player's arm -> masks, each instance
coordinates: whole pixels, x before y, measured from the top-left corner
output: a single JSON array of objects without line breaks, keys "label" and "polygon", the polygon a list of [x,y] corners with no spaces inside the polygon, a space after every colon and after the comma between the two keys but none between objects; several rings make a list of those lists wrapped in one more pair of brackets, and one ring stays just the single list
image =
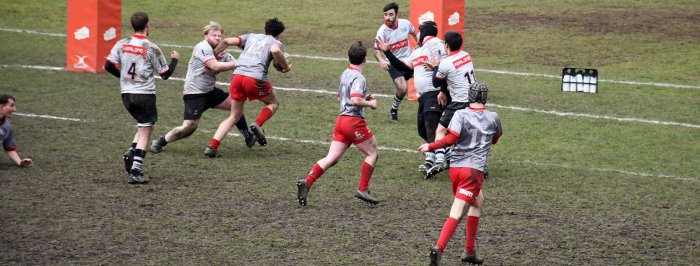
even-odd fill
[{"label": "player's arm", "polygon": [[104,69],[109,73],[118,78],[120,78],[120,70],[114,63],[109,60],[106,60],[105,62]]},{"label": "player's arm", "polygon": [[241,37],[232,37],[230,38],[226,38],[221,41],[214,50],[214,54],[217,55],[223,52],[227,47],[232,46],[240,46],[241,41]]},{"label": "player's arm", "polygon": [[439,72],[439,65],[441,60],[438,56],[434,56],[430,58],[429,58],[426,64],[425,65],[428,70],[432,70],[433,72],[433,76],[432,81],[433,87],[442,89],[442,86],[445,81],[446,77],[443,73]]},{"label": "player's arm", "polygon": [[163,80],[167,80],[174,72],[178,62],[179,58],[180,57],[178,52],[176,51],[171,51],[171,60],[168,66],[168,70],[160,74],[160,75]]},{"label": "player's arm", "polygon": [[6,151],[7,154],[10,159],[17,165],[21,167],[27,166],[31,164],[32,163],[32,159],[30,158],[21,158],[18,154],[16,150],[12,150],[10,151]]},{"label": "player's arm", "polygon": [[364,97],[360,94],[351,94],[351,96],[350,101],[353,106],[362,107],[369,107],[373,109],[377,109],[377,102],[373,95],[371,94],[366,97]]},{"label": "player's arm", "polygon": [[270,49],[270,51],[273,57],[273,60],[282,67],[280,71],[280,72],[285,73],[290,71],[291,69],[291,65],[287,63],[286,59],[285,58],[284,53],[278,44],[273,44]]},{"label": "player's arm", "polygon": [[411,65],[407,64],[399,59],[390,51],[388,43],[384,42],[379,38],[375,38],[375,47],[383,52],[393,67],[400,71],[402,71],[407,72],[412,71],[413,67]]},{"label": "player's arm", "polygon": [[211,58],[205,62],[205,66],[209,69],[215,72],[219,72],[226,71],[234,69],[236,65],[236,61],[234,60],[227,62],[220,62],[215,59],[216,58]]},{"label": "player's arm", "polygon": [[448,128],[448,133],[442,138],[441,139],[431,143],[427,143],[423,144],[419,147],[419,151],[423,153],[434,150],[451,146],[457,143],[460,134]]},{"label": "player's arm", "polygon": [[[375,43],[374,50],[373,52],[376,60],[377,60],[382,70],[387,71],[389,68],[389,63],[384,60],[382,56],[382,52],[380,48]],[[382,40],[382,38],[378,33],[376,37],[375,36],[375,40]]]}]

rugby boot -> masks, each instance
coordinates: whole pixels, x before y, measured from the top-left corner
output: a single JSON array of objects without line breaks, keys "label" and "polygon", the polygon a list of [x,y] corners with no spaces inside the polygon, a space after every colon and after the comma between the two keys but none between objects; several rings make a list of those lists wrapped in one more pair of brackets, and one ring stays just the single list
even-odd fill
[{"label": "rugby boot", "polygon": [[150,145],[150,150],[153,154],[157,154],[157,153],[161,152],[163,147],[159,145],[159,139],[155,139],[157,140],[153,140],[151,146]]},{"label": "rugby boot", "polygon": [[256,135],[251,132],[248,132],[247,136],[248,137],[244,136],[246,145],[248,148],[252,148],[257,140],[257,139]]},{"label": "rugby boot", "polygon": [[354,195],[357,198],[370,204],[375,205],[379,203],[379,200],[378,200],[371,195],[369,190],[364,191],[360,191],[359,188],[356,188]]},{"label": "rugby boot", "polygon": [[128,183],[131,184],[146,184],[150,181],[149,180],[148,176],[144,175],[139,171],[130,171],[128,175]]},{"label": "rugby boot", "polygon": [[208,145],[205,149],[204,153],[205,155],[206,156],[210,158],[215,158],[219,156],[219,153],[217,149],[213,149],[209,146]]},{"label": "rugby boot", "polygon": [[429,173],[430,177],[431,178],[435,176],[445,170],[445,164],[442,162],[438,162],[429,169]]},{"label": "rugby boot", "polygon": [[123,156],[123,158],[125,165],[125,169],[127,173],[129,173],[132,167],[133,161],[133,150],[129,149]]},{"label": "rugby boot", "polygon": [[430,266],[437,266],[440,264],[441,254],[439,247],[436,245],[430,249]]},{"label": "rugby boot", "polygon": [[469,253],[465,250],[462,254],[460,258],[461,261],[465,263],[475,264],[480,265],[482,264],[484,260],[481,258],[477,256],[476,252],[475,252],[472,254],[467,254]]},{"label": "rugby boot", "polygon": [[425,161],[423,164],[419,165],[418,169],[423,175],[425,179],[429,179],[433,176],[429,175],[429,169],[432,168],[433,164],[433,163],[429,161]]},{"label": "rugby boot", "polygon": [[267,144],[266,139],[264,134],[264,130],[256,123],[254,122],[250,127],[251,132],[254,134],[257,139],[257,143],[258,142],[260,146],[266,146]]},{"label": "rugby boot", "polygon": [[391,109],[390,114],[390,122],[395,123],[399,123],[398,114],[398,109]]},{"label": "rugby boot", "polygon": [[297,181],[298,193],[298,201],[301,206],[306,206],[307,204],[307,196],[310,189],[306,184],[306,180],[302,178],[302,180]]}]

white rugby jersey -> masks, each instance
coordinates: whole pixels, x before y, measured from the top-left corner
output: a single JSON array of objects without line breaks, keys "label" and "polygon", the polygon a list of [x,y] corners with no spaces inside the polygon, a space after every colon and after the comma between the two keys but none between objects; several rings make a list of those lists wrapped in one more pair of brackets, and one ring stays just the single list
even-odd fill
[{"label": "white rugby jersey", "polygon": [[[415,32],[414,26],[406,19],[397,19],[396,26],[394,29],[384,24],[381,25],[377,32],[376,37],[385,42],[389,43],[390,50],[398,59],[402,59],[406,58],[410,55],[411,51],[409,43],[409,36]],[[377,49],[376,44],[374,49]]]},{"label": "white rugby jersey", "polygon": [[414,72],[413,76],[415,88],[419,95],[422,95],[427,92],[440,90],[440,88],[433,87],[432,83],[433,71],[429,71],[425,69],[424,65],[428,60],[430,58],[436,56],[443,58],[447,56],[443,41],[433,36],[427,36],[424,40],[422,45],[415,47],[409,57],[402,60],[406,65],[413,68]]},{"label": "white rugby jersey", "polygon": [[447,85],[453,102],[468,102],[468,92],[470,84],[476,82],[475,77],[474,69],[471,56],[467,52],[459,50],[461,51],[454,51],[449,53],[447,57],[442,59],[439,65],[439,69],[436,75],[439,78],[446,78]]},{"label": "white rugby jersey", "polygon": [[338,92],[338,99],[340,103],[340,115],[357,116],[364,118],[364,107],[353,106],[351,100],[352,97],[360,97],[365,99],[366,95],[366,80],[358,68],[350,66],[341,74]]},{"label": "white rugby jersey", "polygon": [[450,167],[467,167],[476,169],[485,172],[487,168],[487,161],[493,139],[502,134],[502,129],[501,122],[497,113],[484,109],[478,109],[466,108],[455,112],[453,117],[448,127],[448,131],[459,136],[458,140],[453,151],[450,163]]},{"label": "white rugby jersey", "polygon": [[[185,80],[183,94],[187,95],[190,94],[201,94],[209,92],[213,90],[216,82],[216,77],[217,73],[206,67],[206,62],[210,60],[217,60],[214,54],[214,50],[205,39],[194,47],[188,66],[188,68]],[[223,57],[217,61],[222,62],[228,62],[235,61],[235,58],[227,52],[224,52]]]},{"label": "white rugby jersey", "polygon": [[120,69],[120,77],[121,93],[144,94],[156,94],[154,74],[156,73],[161,74],[169,70],[167,62],[160,48],[156,45],[150,42],[146,36],[134,34],[130,37],[121,40],[115,44],[107,58],[111,62]]},{"label": "white rugby jersey", "polygon": [[281,42],[270,35],[262,34],[247,34],[238,36],[240,45],[243,51],[238,60],[237,66],[234,73],[251,77],[261,80],[266,81],[268,80],[268,69],[273,58],[270,49],[273,44],[279,45],[280,49],[284,52],[284,46]]}]

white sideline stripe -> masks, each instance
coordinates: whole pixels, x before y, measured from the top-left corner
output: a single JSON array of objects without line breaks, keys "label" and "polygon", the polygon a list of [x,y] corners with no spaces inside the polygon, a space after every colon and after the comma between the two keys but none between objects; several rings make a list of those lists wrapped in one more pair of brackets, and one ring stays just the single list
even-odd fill
[{"label": "white sideline stripe", "polygon": [[[611,80],[605,79],[599,79],[598,81],[602,83],[612,83],[634,85],[640,85],[662,87],[692,89],[700,89],[700,86],[694,85],[688,85],[667,83],[647,82]],[[538,77],[560,79],[561,79],[561,76],[545,74],[517,72],[502,70],[482,69],[478,70],[489,73],[509,75]],[[60,33],[52,33],[40,32],[32,30],[0,28],[0,31],[34,34],[61,37],[66,37],[66,34]],[[338,61],[347,61],[347,58],[341,58],[318,56],[313,56],[298,54],[289,54],[292,56],[301,58],[325,60]],[[171,44],[158,44],[164,47],[184,48],[193,49],[194,46]],[[233,49],[234,52],[241,53],[241,49]],[[368,63],[377,63],[377,61],[372,60]]]},{"label": "white sideline stripe", "polygon": [[[603,172],[609,172],[618,173],[637,176],[648,177],[670,178],[683,181],[687,181],[698,182],[700,179],[693,177],[676,176],[664,174],[655,174],[651,173],[635,172],[623,170],[599,168],[583,168],[569,165],[544,163],[526,160],[522,161],[499,160],[499,161],[509,163],[521,163],[539,166],[563,168],[567,169],[592,171]],[[326,146],[331,144],[331,142],[314,140],[307,140],[281,137],[266,135],[266,139],[272,139],[286,142],[290,141],[293,142],[322,145]],[[378,150],[418,154],[419,153],[416,149],[394,148],[395,147],[377,146]],[[241,137],[241,134],[235,133],[228,133],[227,135],[232,136]],[[213,131],[207,130],[199,130],[203,133],[213,133]],[[351,148],[356,148],[353,144]]]},{"label": "white sideline stripe", "polygon": [[[694,124],[676,122],[666,121],[651,120],[635,118],[614,117],[612,116],[587,114],[583,113],[562,112],[547,110],[543,110],[514,106],[506,106],[492,103],[488,103],[491,107],[521,111],[526,111],[561,116],[583,117],[587,118],[611,120],[625,122],[633,122],[650,124],[661,125],[678,126],[690,128],[700,128],[700,125]],[[325,90],[307,89],[297,88],[275,87],[275,89],[283,91],[294,91],[314,93],[334,95],[338,92]],[[46,70],[65,70],[64,68],[58,67],[43,66],[23,65],[0,65],[0,67],[15,67],[35,69]],[[376,97],[393,98],[393,95],[381,94],[374,94]],[[216,82],[217,85],[226,86],[226,87],[230,86],[230,83],[220,82]],[[180,81],[186,81],[182,78],[172,77],[169,79]]]},{"label": "white sideline stripe", "polygon": [[[700,128],[700,125],[685,123],[665,121],[651,120],[635,118],[613,117],[614,116],[597,115],[581,113],[566,112],[562,112],[547,110],[543,110],[514,106],[507,106],[491,103],[489,103],[489,106],[499,108],[540,113],[561,116],[583,117],[587,118],[611,120],[625,122],[634,122],[651,124],[662,125],[678,126],[692,128]],[[294,91],[314,93],[334,95],[338,93],[334,91],[297,88],[275,87],[275,89],[283,91]],[[65,68],[45,66],[21,65],[0,65],[0,67],[15,67],[46,70],[65,70]],[[373,94],[378,97],[389,98],[393,98],[393,95],[381,94]],[[230,86],[230,83],[220,82],[216,82],[217,85],[226,86],[226,87]],[[172,77],[169,79],[180,81],[186,81],[182,78]]]},{"label": "white sideline stripe", "polygon": [[35,117],[51,119],[68,121],[72,121],[79,122],[83,120],[76,118],[59,117],[57,116],[45,115],[33,114],[16,112],[15,111],[14,115],[29,117]]}]

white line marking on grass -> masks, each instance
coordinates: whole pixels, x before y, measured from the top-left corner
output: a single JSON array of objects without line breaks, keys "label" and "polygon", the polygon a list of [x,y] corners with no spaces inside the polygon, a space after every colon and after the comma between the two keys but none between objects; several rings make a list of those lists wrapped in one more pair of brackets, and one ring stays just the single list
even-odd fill
[{"label": "white line marking on grass", "polygon": [[[637,176],[648,177],[669,178],[685,181],[699,182],[700,179],[693,177],[676,176],[664,174],[655,174],[651,173],[635,172],[623,170],[599,168],[585,168],[562,164],[541,163],[527,160],[510,162],[503,160],[498,160],[504,163],[513,163],[511,162],[529,164],[539,166],[563,168],[567,169],[592,171],[603,172],[610,172]],[[331,144],[330,142],[326,141],[310,140],[298,139],[274,136],[266,135],[266,139],[276,140],[286,142],[296,142],[301,143],[322,145],[327,146]],[[378,150],[417,154],[420,153],[415,149],[398,148],[382,146],[378,146]],[[229,136],[242,137],[239,133],[228,133]],[[199,130],[203,133],[213,133],[213,131],[207,130]],[[352,148],[356,148],[353,144]],[[321,153],[319,156],[323,156]]]},{"label": "white line marking on grass", "polygon": [[14,115],[29,117],[35,117],[51,119],[68,121],[72,121],[79,122],[83,120],[76,118],[59,117],[57,116],[46,115],[32,114],[16,112],[15,111]]},{"label": "white line marking on grass", "polygon": [[[648,82],[612,80],[604,79],[597,80],[602,83],[612,83],[634,85],[639,85],[661,87],[691,89],[700,89],[700,86],[694,85],[675,84],[669,83]],[[509,75],[538,77],[560,79],[561,79],[561,76],[555,75],[532,73],[508,71],[504,70],[480,69],[478,70],[489,73]],[[49,36],[62,37],[66,37],[66,34],[60,33],[52,33],[40,32],[32,30],[0,28],[0,31],[11,32],[35,34]],[[347,58],[342,58],[318,56],[314,56],[298,54],[291,54],[291,56],[302,58],[324,60],[347,62]],[[184,48],[193,49],[193,46],[173,44],[158,44],[164,47]],[[232,49],[235,53],[240,53],[241,49]],[[379,63],[376,61],[372,60],[368,63]]]},{"label": "white line marking on grass", "polygon": [[[499,108],[548,114],[552,115],[561,116],[583,117],[587,118],[611,120],[625,122],[633,122],[650,124],[661,125],[678,126],[690,128],[700,128],[700,125],[694,124],[666,121],[650,120],[646,119],[618,117],[602,115],[587,114],[583,113],[563,112],[548,110],[543,110],[514,106],[506,106],[493,103],[489,103],[489,106]],[[289,88],[283,87],[274,87],[275,89],[283,91],[294,91],[324,94],[337,95],[336,91],[323,90],[317,89]],[[0,65],[0,67],[15,67],[35,69],[46,70],[65,70],[65,68],[45,66],[23,65]],[[378,97],[389,98],[393,98],[393,95],[381,94],[373,94]],[[215,84],[228,87],[231,83],[218,82]],[[171,77],[170,79],[184,82],[184,78]]]}]

